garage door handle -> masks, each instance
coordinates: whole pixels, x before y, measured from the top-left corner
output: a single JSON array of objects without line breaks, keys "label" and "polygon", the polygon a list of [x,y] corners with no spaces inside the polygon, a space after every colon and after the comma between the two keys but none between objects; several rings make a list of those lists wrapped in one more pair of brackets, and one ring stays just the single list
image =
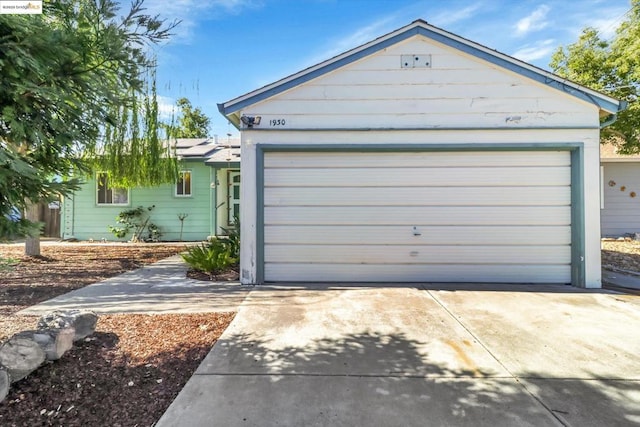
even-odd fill
[{"label": "garage door handle", "polygon": [[413,235],[416,236],[420,236],[421,234],[421,233],[416,226],[413,226]]}]

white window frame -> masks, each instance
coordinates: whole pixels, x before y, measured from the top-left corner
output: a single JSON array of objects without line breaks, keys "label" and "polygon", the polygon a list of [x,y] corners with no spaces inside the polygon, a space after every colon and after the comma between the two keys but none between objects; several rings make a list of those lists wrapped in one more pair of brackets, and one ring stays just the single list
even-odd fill
[{"label": "white window frame", "polygon": [[[109,178],[107,172],[97,172],[95,177],[96,183],[96,206],[129,206],[130,202],[130,192],[128,188],[117,187],[113,187],[109,186]],[[104,174],[106,177],[106,191],[111,190],[111,196],[110,201],[100,202],[100,179]],[[126,190],[126,202],[122,203],[113,203],[114,190]],[[105,193],[105,198],[107,196]]]},{"label": "white window frame", "polygon": [[[193,197],[193,174],[192,170],[181,170],[179,173],[179,177],[174,188],[174,197],[184,198]],[[189,174],[189,184],[188,193],[185,192],[185,188],[184,184],[185,182],[183,178],[184,174]],[[182,183],[182,194],[179,194],[178,190],[181,183]]]},{"label": "white window frame", "polygon": [[227,198],[228,207],[227,218],[227,225],[230,227],[234,225],[234,214],[235,206],[238,205],[238,213],[241,208],[240,203],[240,199],[235,199],[233,192],[235,185],[240,189],[240,182],[235,183],[233,180],[234,175],[241,179],[240,170],[231,169],[227,171],[227,179],[228,183]]}]

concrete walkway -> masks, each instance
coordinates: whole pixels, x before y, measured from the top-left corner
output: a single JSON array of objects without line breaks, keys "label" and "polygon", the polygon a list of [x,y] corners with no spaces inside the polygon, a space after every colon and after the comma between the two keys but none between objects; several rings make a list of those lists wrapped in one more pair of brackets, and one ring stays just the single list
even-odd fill
[{"label": "concrete walkway", "polygon": [[609,270],[603,269],[602,272],[602,281],[604,286],[608,286],[616,288],[620,288],[638,291],[640,291],[640,275]]},{"label": "concrete walkway", "polygon": [[17,313],[27,315],[40,315],[58,309],[88,309],[102,314],[125,313],[191,313],[236,311],[252,287],[241,286],[238,282],[226,282],[222,283],[198,281],[186,278],[187,265],[177,255],[144,267],[79,289],[30,307]]},{"label": "concrete walkway", "polygon": [[237,316],[160,421],[158,426],[414,426],[434,425],[505,426],[521,425],[542,426],[637,426],[640,420],[640,297],[605,291],[587,291],[564,286],[432,286],[412,287],[391,285],[386,287],[331,287],[316,286],[256,287],[241,305]]}]

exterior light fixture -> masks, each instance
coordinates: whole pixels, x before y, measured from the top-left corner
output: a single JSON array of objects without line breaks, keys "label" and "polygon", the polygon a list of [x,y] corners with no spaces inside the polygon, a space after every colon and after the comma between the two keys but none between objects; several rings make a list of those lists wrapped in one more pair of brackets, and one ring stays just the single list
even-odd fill
[{"label": "exterior light fixture", "polygon": [[243,116],[241,117],[241,121],[246,127],[251,128],[255,125],[259,125],[261,120],[261,116]]}]

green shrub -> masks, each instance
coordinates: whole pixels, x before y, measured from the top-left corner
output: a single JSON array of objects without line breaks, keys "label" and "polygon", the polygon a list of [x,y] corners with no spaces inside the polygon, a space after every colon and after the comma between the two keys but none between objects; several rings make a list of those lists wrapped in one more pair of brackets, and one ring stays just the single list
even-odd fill
[{"label": "green shrub", "polygon": [[143,233],[147,228],[148,234],[148,241],[159,241],[162,234],[158,226],[150,222],[150,212],[155,208],[155,204],[145,209],[142,205],[133,209],[125,210],[119,213],[115,220],[120,226],[108,226],[109,231],[117,238],[125,238],[132,230],[133,232],[130,242],[137,242],[144,241]]},{"label": "green shrub", "polygon": [[227,237],[222,239],[221,240],[226,247],[230,257],[231,257],[239,261],[240,255],[240,224],[239,219],[235,216],[233,224],[233,228],[225,229],[227,228],[221,228],[227,233]]},{"label": "green shrub", "polygon": [[212,281],[218,274],[231,267],[237,264],[238,259],[233,257],[229,250],[229,245],[222,241],[214,238],[207,243],[196,246],[190,247],[186,253],[180,254],[187,264],[194,269],[208,274]]}]

